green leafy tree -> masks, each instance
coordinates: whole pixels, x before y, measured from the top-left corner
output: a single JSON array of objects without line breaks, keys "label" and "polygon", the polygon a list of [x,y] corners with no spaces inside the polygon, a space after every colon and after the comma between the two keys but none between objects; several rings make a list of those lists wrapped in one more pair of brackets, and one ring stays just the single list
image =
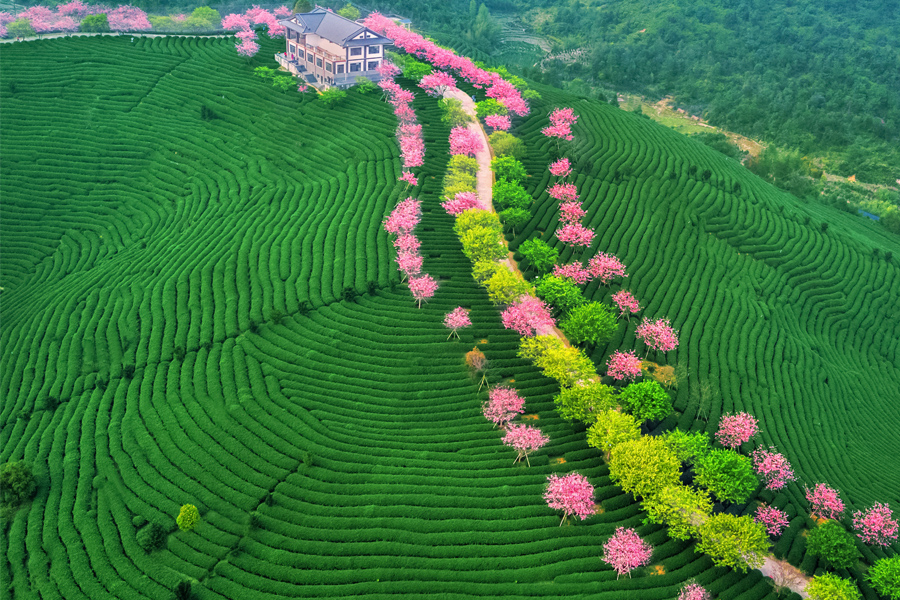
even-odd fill
[{"label": "green leafy tree", "polygon": [[770,546],[769,538],[764,525],[756,522],[749,516],[738,517],[727,513],[721,513],[712,516],[699,526],[698,531],[700,541],[695,550],[708,554],[716,566],[730,567],[745,573],[750,568],[758,568],[762,566]]},{"label": "green leafy tree", "polygon": [[176,519],[176,523],[182,531],[189,531],[195,528],[200,520],[200,515],[197,507],[191,504],[186,504],[181,507],[179,514]]},{"label": "green leafy tree", "polygon": [[[35,36],[36,33],[28,19],[22,18],[8,23],[6,27],[8,36],[23,37],[21,38]],[[81,31],[85,31],[83,27]],[[109,30],[107,25],[107,31]]]},{"label": "green leafy tree", "polygon": [[85,32],[109,32],[110,30],[107,16],[104,12],[98,14],[88,15],[80,22],[80,31]]},{"label": "green leafy tree", "polygon": [[481,119],[491,115],[497,115],[504,116],[508,114],[508,109],[501,103],[497,100],[489,97],[488,99],[478,102],[475,105],[476,116]]},{"label": "green leafy tree", "polygon": [[[461,101],[455,98],[444,98],[439,101],[439,105],[442,110],[442,114],[441,121],[452,127],[464,126],[474,120],[465,110]],[[457,156],[465,156],[463,155],[454,155]]]},{"label": "green leafy tree", "polygon": [[525,145],[522,140],[504,131],[496,131],[489,136],[489,142],[496,156],[511,156],[519,160],[524,159],[527,153]]},{"label": "green leafy tree", "polygon": [[448,170],[443,181],[443,188],[442,193],[446,199],[453,199],[457,193],[464,192],[476,192],[477,180],[475,175],[461,170]]},{"label": "green leafy tree", "polygon": [[695,474],[695,483],[707,489],[721,501],[736,503],[744,503],[758,486],[759,482],[749,457],[740,455],[736,451],[728,449],[715,449],[697,459],[694,466]]},{"label": "green leafy tree", "polygon": [[512,156],[501,156],[493,159],[491,163],[491,168],[497,179],[503,179],[515,183],[519,183],[523,181],[527,178],[527,173],[523,164]]},{"label": "green leafy tree", "polygon": [[553,398],[557,411],[562,418],[569,420],[578,420],[590,425],[596,421],[599,414],[615,407],[617,403],[613,388],[602,384],[598,381],[592,381],[570,387],[564,388]]},{"label": "green leafy tree", "polygon": [[847,568],[853,566],[862,556],[856,545],[854,537],[839,522],[832,520],[827,520],[814,528],[809,534],[807,540],[807,552],[813,555],[820,556],[836,568]]},{"label": "green leafy tree", "polygon": [[496,43],[501,29],[491,16],[487,7],[482,3],[479,8],[473,24],[466,36],[471,42],[481,49],[488,50],[492,49]]},{"label": "green leafy tree", "polygon": [[691,464],[711,450],[711,444],[709,434],[701,432],[688,433],[677,429],[665,433],[662,437],[667,444],[671,448],[682,463]]},{"label": "green leafy tree", "polygon": [[273,77],[272,83],[275,88],[285,93],[289,90],[296,88],[296,82],[294,78],[290,76],[284,75],[277,75]]},{"label": "green leafy tree", "polygon": [[804,589],[810,600],[861,600],[862,597],[857,586],[852,580],[840,577],[831,573],[823,573],[823,574],[813,577]]},{"label": "green leafy tree", "polygon": [[567,313],[575,308],[584,304],[587,302],[581,291],[571,280],[558,277],[551,275],[545,275],[537,280],[536,285],[536,291],[539,296],[555,308],[558,312]]},{"label": "green leafy tree", "polygon": [[890,598],[890,600],[900,600],[900,554],[889,558],[883,558],[876,561],[869,570],[867,577],[875,591],[881,595]]},{"label": "green leafy tree", "polygon": [[661,489],[659,493],[643,501],[641,506],[647,513],[649,522],[667,525],[670,538],[682,540],[687,540],[693,536],[697,535],[698,527],[712,515],[712,503],[708,492],[679,484],[667,486]]},{"label": "green leafy tree", "polygon": [[354,21],[358,20],[360,17],[360,11],[354,7],[348,2],[345,6],[337,11],[339,15],[351,20]]},{"label": "green leafy tree", "polygon": [[487,228],[496,234],[502,233],[502,227],[498,215],[491,211],[480,209],[470,209],[457,216],[454,225],[454,232],[459,236],[471,229],[477,227]]},{"label": "green leafy tree", "polygon": [[24,461],[11,461],[0,466],[0,497],[3,503],[9,506],[14,507],[30,499],[34,494],[36,487],[34,476],[30,465]]},{"label": "green leafy tree", "polygon": [[508,270],[500,264],[492,260],[480,260],[473,263],[472,271],[473,279],[480,284],[482,284],[492,277],[499,270]]},{"label": "green leafy tree", "polygon": [[475,226],[463,232],[460,237],[464,253],[470,261],[475,262],[486,260],[499,260],[505,257],[507,253],[506,249],[500,241],[498,233],[495,230],[480,226]]},{"label": "green leafy tree", "polygon": [[376,84],[366,77],[362,76],[356,76],[355,81],[354,89],[360,94],[367,94],[375,91],[379,88]]},{"label": "green leafy tree", "polygon": [[558,259],[558,251],[547,243],[539,239],[534,238],[523,242],[519,247],[519,251],[529,262],[529,269],[532,268],[539,273],[546,273],[551,269]]},{"label": "green leafy tree", "polygon": [[464,173],[473,177],[477,175],[479,168],[477,159],[469,156],[460,154],[452,156],[448,165],[448,170]]},{"label": "green leafy tree", "polygon": [[552,350],[566,347],[560,339],[552,335],[541,335],[525,339],[521,341],[517,355],[521,358],[535,362]]},{"label": "green leafy tree", "polygon": [[505,268],[501,268],[496,270],[492,276],[486,280],[485,284],[490,300],[495,304],[511,304],[524,294],[533,294],[533,287],[518,274],[511,271]]},{"label": "green leafy tree", "polygon": [[333,109],[337,103],[346,98],[347,95],[345,91],[334,88],[329,88],[320,94],[320,99],[329,109]]},{"label": "green leafy tree", "polygon": [[665,418],[673,411],[671,397],[655,379],[638,383],[633,383],[625,387],[620,394],[622,405],[640,421],[657,421]]},{"label": "green leafy tree", "polygon": [[512,208],[527,209],[532,204],[533,200],[526,190],[517,182],[512,182],[505,179],[499,179],[493,184],[492,191],[492,199],[495,205],[502,209]]},{"label": "green leafy tree", "polygon": [[259,66],[254,69],[254,74],[259,77],[266,79],[268,78],[272,78],[277,74],[277,70],[267,66]]},{"label": "green leafy tree", "polygon": [[421,62],[414,59],[408,58],[402,68],[403,70],[403,76],[414,81],[418,82],[425,76],[432,72],[431,66],[426,63]]},{"label": "green leafy tree", "polygon": [[680,463],[675,455],[659,437],[651,436],[643,436],[636,440],[624,442],[616,445],[610,459],[609,466],[610,478],[627,492],[642,498],[650,498],[667,486],[678,484],[680,479]]},{"label": "green leafy tree", "polygon": [[595,420],[587,432],[587,441],[589,445],[602,451],[606,460],[609,461],[613,450],[622,443],[640,439],[640,424],[632,416],[613,409],[607,409],[593,416]]},{"label": "green leafy tree", "polygon": [[311,0],[297,0],[293,8],[293,13],[307,13],[312,11],[313,7]]},{"label": "green leafy tree", "polygon": [[568,316],[561,322],[561,327],[569,339],[575,343],[586,343],[592,345],[611,340],[618,327],[618,320],[611,308],[601,302],[590,302],[574,307],[568,312]]},{"label": "green leafy tree", "polygon": [[[532,359],[535,366],[541,369],[544,375],[557,380],[561,386],[566,387],[575,385],[580,382],[586,382],[596,378],[596,371],[591,360],[576,348],[567,347],[554,336],[537,336],[541,338],[551,338],[557,342],[546,344],[538,356]],[[525,340],[520,347],[521,352],[528,345]]]},{"label": "green leafy tree", "polygon": [[184,22],[184,28],[196,31],[206,31],[214,29],[220,25],[221,19],[220,13],[216,10],[208,6],[200,6],[193,10],[191,14]]},{"label": "green leafy tree", "polygon": [[518,208],[509,208],[499,213],[499,216],[505,227],[509,229],[514,234],[524,226],[530,220],[532,215],[530,211]]}]

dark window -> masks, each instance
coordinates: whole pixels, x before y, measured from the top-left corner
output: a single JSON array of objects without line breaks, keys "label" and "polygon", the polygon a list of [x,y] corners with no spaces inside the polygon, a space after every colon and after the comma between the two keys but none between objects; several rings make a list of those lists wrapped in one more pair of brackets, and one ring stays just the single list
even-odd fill
[{"label": "dark window", "polygon": [[307,61],[311,63],[313,62],[314,57],[312,54],[308,54],[307,57]]},{"label": "dark window", "polygon": [[361,71],[361,64],[359,63],[351,63],[350,66],[350,72],[357,72]]},{"label": "dark window", "polygon": [[301,59],[305,57],[305,55],[304,50],[300,49],[298,49],[297,52],[297,57]]},{"label": "dark window", "polygon": [[343,64],[338,64],[337,66],[336,64],[337,70],[335,71],[339,74],[343,74],[345,71],[345,65]]},{"label": "dark window", "polygon": [[368,70],[375,70],[379,67],[379,62],[377,61],[370,61],[368,64]]},{"label": "dark window", "polygon": [[323,66],[323,62],[322,59],[317,57],[316,60],[316,66],[320,68]]},{"label": "dark window", "polygon": [[380,53],[380,46],[371,46],[369,49],[369,54],[374,55],[376,55]]},{"label": "dark window", "polygon": [[350,49],[350,55],[353,56],[360,56],[362,53],[362,48],[358,47],[354,47]]},{"label": "dark window", "polygon": [[325,65],[325,70],[329,72],[331,72],[333,71],[333,67],[331,62],[326,62]]}]

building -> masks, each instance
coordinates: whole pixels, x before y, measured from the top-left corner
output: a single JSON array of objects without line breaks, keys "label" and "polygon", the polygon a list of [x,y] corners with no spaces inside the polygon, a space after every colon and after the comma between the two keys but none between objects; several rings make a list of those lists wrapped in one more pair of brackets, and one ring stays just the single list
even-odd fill
[{"label": "building", "polygon": [[284,54],[277,54],[276,59],[283,67],[316,87],[323,88],[331,87],[346,88],[356,84],[356,79],[361,76],[376,82],[381,79],[377,70],[384,59],[385,47],[393,42],[358,23],[325,9],[317,8],[313,12],[294,14],[290,19],[278,21],[285,27],[286,49]]}]

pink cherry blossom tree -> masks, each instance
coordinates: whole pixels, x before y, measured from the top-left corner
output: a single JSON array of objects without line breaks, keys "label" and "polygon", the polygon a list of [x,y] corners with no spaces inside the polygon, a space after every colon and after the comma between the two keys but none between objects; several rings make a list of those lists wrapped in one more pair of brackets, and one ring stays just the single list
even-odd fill
[{"label": "pink cherry blossom tree", "polygon": [[892,518],[892,512],[888,504],[875,503],[868,511],[858,511],[853,514],[853,527],[864,543],[871,545],[873,544],[886,547],[898,539],[898,521]]},{"label": "pink cherry blossom tree", "polygon": [[789,524],[789,520],[786,512],[762,503],[755,512],[753,517],[756,522],[765,525],[769,535],[776,537],[780,536],[783,531]]},{"label": "pink cherry blossom tree", "polygon": [[456,81],[453,76],[448,73],[441,71],[437,71],[425,76],[419,82],[418,86],[426,91],[427,94],[434,97],[443,97],[446,91],[456,87]]},{"label": "pink cherry blossom tree", "polygon": [[844,511],[844,504],[840,498],[838,491],[829,487],[825,483],[820,483],[811,488],[806,488],[805,493],[806,498],[811,506],[811,511],[810,516],[814,518],[818,517],[826,519],[838,519]]},{"label": "pink cherry blossom tree", "polygon": [[552,316],[549,307],[542,301],[534,297],[525,295],[510,306],[501,314],[501,319],[505,328],[514,330],[524,337],[530,337],[547,330],[555,326],[555,321]]},{"label": "pink cherry blossom tree", "polygon": [[621,290],[611,295],[612,301],[613,301],[619,309],[619,317],[625,316],[629,321],[631,314],[639,312],[641,308],[638,302],[630,292],[623,290]]},{"label": "pink cherry blossom tree", "polygon": [[556,183],[547,190],[549,195],[553,198],[562,202],[575,202],[578,198],[578,193],[577,188],[574,184],[568,183]]},{"label": "pink cherry blossom tree", "polygon": [[581,246],[586,247],[590,245],[595,235],[594,231],[577,223],[570,223],[556,230],[556,237],[561,241],[567,244],[578,247]]},{"label": "pink cherry blossom tree", "polygon": [[517,451],[518,455],[513,464],[524,458],[530,468],[530,461],[528,457],[530,453],[541,448],[549,442],[549,437],[543,434],[538,428],[525,425],[509,424],[506,429],[506,433],[502,440],[504,444],[511,447]]},{"label": "pink cherry blossom tree", "polygon": [[560,526],[565,522],[570,515],[574,515],[583,520],[594,514],[596,510],[594,499],[594,488],[583,475],[576,473],[572,473],[562,477],[556,474],[551,474],[548,478],[548,482],[543,496],[548,505],[552,509],[564,511]]},{"label": "pink cherry blossom tree", "polygon": [[282,5],[274,10],[274,16],[281,18],[290,17],[292,14],[292,10],[286,6]]},{"label": "pink cherry blossom tree", "polygon": [[715,435],[717,441],[727,448],[736,449],[742,444],[748,441],[759,432],[758,421],[755,417],[745,412],[741,412],[732,415],[726,414],[721,417],[719,424],[718,430]]},{"label": "pink cherry blossom tree", "polygon": [[676,600],[712,600],[709,592],[699,584],[691,580],[682,587]]},{"label": "pink cherry blossom tree", "polygon": [[671,327],[669,319],[663,318],[653,321],[645,317],[636,329],[636,336],[648,346],[648,354],[650,349],[658,351],[667,352],[678,347],[678,332]]},{"label": "pink cherry blossom tree", "polygon": [[652,553],[652,546],[641,538],[633,528],[618,527],[614,534],[604,545],[604,554],[602,560],[611,565],[617,574],[617,579],[623,574],[629,574],[635,568],[649,564]]},{"label": "pink cherry blossom tree", "polygon": [[453,155],[469,155],[473,156],[484,148],[483,144],[479,135],[465,127],[455,127],[451,130],[450,139],[450,153]]},{"label": "pink cherry blossom tree", "polygon": [[751,453],[751,457],[755,471],[760,477],[767,489],[774,490],[780,490],[789,482],[797,479],[789,462],[782,454],[776,452],[775,448],[770,446],[768,449],[761,447],[756,449]]},{"label": "pink cherry blossom tree", "polygon": [[388,233],[395,234],[409,233],[417,226],[421,218],[421,200],[410,197],[397,204],[385,221],[384,228]]},{"label": "pink cherry blossom tree", "polygon": [[222,28],[226,31],[234,31],[250,29],[251,25],[247,17],[242,14],[236,13],[226,15],[222,20],[221,23]]},{"label": "pink cherry blossom tree", "polygon": [[570,108],[556,108],[549,116],[550,125],[559,125],[561,124],[571,126],[575,124],[579,117],[574,113],[574,109]]},{"label": "pink cherry blossom tree", "polygon": [[552,175],[564,178],[568,177],[572,172],[571,164],[568,158],[562,158],[550,164],[549,169]]},{"label": "pink cherry blossom tree", "polygon": [[569,279],[577,285],[581,285],[591,280],[591,274],[589,270],[585,269],[581,263],[577,262],[573,262],[565,265],[554,265],[553,270],[553,275],[560,278]]},{"label": "pink cherry blossom tree", "polygon": [[107,15],[109,26],[112,31],[135,31],[152,29],[146,13],[140,9],[129,5],[124,5],[110,11]]},{"label": "pink cherry blossom tree", "polygon": [[414,298],[417,302],[420,309],[422,302],[434,296],[439,286],[437,282],[430,275],[426,274],[418,277],[411,277],[408,284]]},{"label": "pink cherry blossom tree", "polygon": [[423,266],[423,257],[415,252],[399,252],[397,258],[398,268],[403,276],[402,280],[411,279],[420,274]]},{"label": "pink cherry blossom tree", "polygon": [[449,214],[453,216],[457,216],[468,210],[479,206],[479,200],[477,194],[473,192],[457,192],[453,199],[441,203],[442,208]]},{"label": "pink cherry blossom tree", "polygon": [[586,211],[583,210],[581,203],[574,201],[560,203],[560,214],[559,219],[564,223],[569,224],[578,223],[582,217],[586,216]]},{"label": "pink cherry blossom tree", "polygon": [[451,329],[451,333],[448,337],[448,339],[455,335],[459,340],[458,329],[465,328],[471,326],[471,321],[469,315],[469,310],[462,307],[458,307],[445,315],[444,321],[444,325],[450,329]]},{"label": "pink cherry blossom tree", "polygon": [[641,360],[635,355],[633,351],[624,352],[615,351],[609,358],[607,362],[607,375],[618,381],[624,379],[633,379],[642,375]]},{"label": "pink cherry blossom tree", "polygon": [[604,286],[607,286],[613,278],[620,277],[629,277],[625,271],[625,267],[618,258],[612,255],[600,252],[589,260],[588,264],[588,268],[593,278],[599,279]]},{"label": "pink cherry blossom tree", "polygon": [[418,181],[415,175],[410,171],[403,171],[402,175],[398,179],[398,181],[402,181],[407,183],[407,187],[411,185],[416,186],[418,185]]},{"label": "pink cherry blossom tree", "polygon": [[511,127],[511,118],[507,115],[488,115],[485,119],[485,124],[495,130],[502,131],[508,131]]},{"label": "pink cherry blossom tree", "polygon": [[418,253],[420,246],[420,242],[416,236],[411,233],[405,232],[407,233],[401,233],[393,242],[394,247],[400,252],[413,253]]},{"label": "pink cherry blossom tree", "polygon": [[259,44],[251,39],[245,39],[235,45],[235,47],[239,55],[249,58],[253,57],[260,50]]},{"label": "pink cherry blossom tree", "polygon": [[505,386],[498,386],[490,390],[488,401],[483,404],[482,408],[485,418],[502,428],[518,415],[524,412],[525,399],[521,397],[515,389]]}]

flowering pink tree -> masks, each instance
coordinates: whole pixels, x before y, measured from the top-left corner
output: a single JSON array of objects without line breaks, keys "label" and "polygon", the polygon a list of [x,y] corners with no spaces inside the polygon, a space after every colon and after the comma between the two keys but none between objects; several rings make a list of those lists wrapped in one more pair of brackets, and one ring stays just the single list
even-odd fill
[{"label": "flowering pink tree", "polygon": [[397,204],[384,223],[384,228],[388,233],[395,234],[409,233],[416,227],[421,218],[421,200],[410,197]]},{"label": "flowering pink tree", "polygon": [[555,326],[555,322],[547,305],[539,299],[527,295],[522,297],[502,313],[501,319],[505,328],[514,330],[524,337],[530,337]]},{"label": "flowering pink tree", "polygon": [[631,293],[624,290],[622,290],[612,295],[612,299],[618,308],[620,317],[625,316],[628,320],[631,314],[636,313],[641,310],[639,303]]},{"label": "flowering pink tree", "polygon": [[239,30],[250,29],[250,23],[246,16],[238,13],[227,14],[222,20],[221,23],[222,28],[226,31],[235,31]]},{"label": "flowering pink tree", "polygon": [[138,8],[128,5],[124,5],[110,11],[107,15],[109,26],[112,31],[135,31],[153,29],[145,12]]},{"label": "flowering pink tree", "polygon": [[504,444],[511,447],[517,451],[518,455],[513,464],[524,458],[530,468],[529,453],[539,449],[549,442],[549,438],[545,435],[537,428],[526,425],[521,425],[509,424],[506,429],[506,433],[502,440]]},{"label": "flowering pink tree", "polygon": [[548,477],[548,483],[543,496],[548,505],[551,509],[562,510],[564,514],[560,523],[560,527],[570,515],[575,515],[583,520],[596,513],[596,507],[594,501],[594,488],[582,474],[572,473],[563,477],[553,474]]},{"label": "flowering pink tree", "polygon": [[726,414],[721,417],[719,424],[718,430],[715,435],[717,441],[727,448],[735,449],[755,436],[759,431],[757,419],[748,413],[741,412],[733,415]]},{"label": "flowering pink tree", "polygon": [[403,171],[402,175],[398,179],[398,181],[403,181],[407,183],[407,186],[418,186],[418,181],[415,175],[410,171]]},{"label": "flowering pink tree", "polygon": [[71,0],[70,2],[63,4],[59,4],[57,7],[57,13],[62,16],[70,16],[76,18],[80,18],[87,15],[89,12],[90,7],[80,0]]},{"label": "flowering pink tree", "polygon": [[783,455],[775,451],[775,448],[770,446],[768,449],[762,447],[758,448],[751,453],[751,458],[753,462],[753,467],[764,483],[767,489],[774,490],[780,490],[789,482],[797,479],[789,462]]},{"label": "flowering pink tree", "polygon": [[477,194],[473,192],[457,192],[453,199],[441,203],[442,208],[449,214],[453,216],[457,216],[468,210],[479,206],[479,202]]},{"label": "flowering pink tree", "polygon": [[399,235],[393,242],[394,247],[400,252],[417,253],[420,247],[420,242],[416,236],[411,233],[405,232]]},{"label": "flowering pink tree", "polygon": [[814,518],[818,517],[826,519],[838,519],[844,510],[844,505],[837,491],[829,487],[823,483],[815,485],[812,489],[806,488],[805,493],[807,501],[811,504],[811,510],[810,516]]},{"label": "flowering pink tree", "polygon": [[652,546],[641,538],[633,528],[618,527],[614,534],[604,545],[604,554],[602,560],[611,565],[617,574],[617,579],[623,574],[629,574],[635,568],[649,564],[652,553]]},{"label": "flowering pink tree", "polygon": [[672,328],[667,318],[661,318],[655,321],[651,321],[645,317],[636,329],[636,336],[648,346],[648,353],[650,349],[658,351],[667,352],[678,347],[678,332]]},{"label": "flowering pink tree", "polygon": [[868,511],[858,511],[853,514],[853,526],[860,538],[867,544],[874,544],[885,547],[889,546],[892,542],[898,539],[898,522],[892,518],[892,512],[888,504],[875,503]]},{"label": "flowering pink tree", "polygon": [[595,236],[595,232],[591,229],[585,227],[577,223],[570,223],[556,230],[556,236],[560,241],[573,246],[589,246]]},{"label": "flowering pink tree", "polygon": [[447,90],[456,87],[456,81],[452,75],[442,71],[436,71],[423,77],[418,84],[419,87],[425,90],[428,95],[435,97],[442,97]]},{"label": "flowering pink tree", "polygon": [[449,340],[454,334],[459,340],[458,329],[465,328],[471,326],[471,321],[469,315],[469,310],[462,307],[458,307],[445,315],[444,322],[445,326],[451,329],[451,333],[448,337]]},{"label": "flowering pink tree", "polygon": [[578,198],[578,193],[577,188],[574,184],[568,183],[556,183],[547,190],[549,195],[553,198],[562,202],[575,202]]},{"label": "flowering pink tree", "polygon": [[483,149],[483,145],[479,135],[465,127],[455,127],[451,130],[450,139],[450,153],[453,155],[474,155]]},{"label": "flowering pink tree", "polygon": [[511,128],[511,118],[507,115],[488,115],[485,119],[485,124],[495,130],[506,131]]},{"label": "flowering pink tree", "polygon": [[708,591],[699,584],[693,581],[687,583],[682,587],[676,600],[711,600],[711,597]]},{"label": "flowering pink tree", "polygon": [[490,390],[488,401],[483,404],[482,408],[485,418],[494,423],[495,426],[504,427],[514,418],[518,415],[523,413],[525,400],[518,393],[515,389],[504,386],[498,386]]},{"label": "flowering pink tree", "polygon": [[260,50],[259,44],[251,39],[243,39],[242,41],[235,45],[235,47],[239,55],[249,58],[254,56]]},{"label": "flowering pink tree", "polygon": [[786,512],[764,504],[761,504],[754,513],[754,520],[758,523],[765,525],[769,535],[776,537],[780,536],[783,531],[789,524],[788,516]]},{"label": "flowering pink tree", "polygon": [[402,280],[414,277],[420,274],[423,266],[423,257],[415,252],[405,251],[398,252],[397,260],[398,268],[403,276]]},{"label": "flowering pink tree", "polygon": [[560,278],[569,279],[577,285],[581,285],[591,280],[591,275],[589,271],[583,267],[582,263],[575,262],[564,265],[554,265],[553,270],[553,275]]},{"label": "flowering pink tree", "polygon": [[589,260],[588,264],[588,268],[593,278],[599,279],[604,286],[608,285],[613,278],[620,277],[629,277],[625,271],[625,266],[613,255],[600,252]]},{"label": "flowering pink tree", "polygon": [[552,175],[564,178],[568,177],[572,172],[572,168],[568,158],[562,158],[550,164],[549,169]]},{"label": "flowering pink tree", "polygon": [[420,309],[423,301],[433,297],[439,286],[432,276],[427,274],[417,277],[411,277],[408,284],[414,298],[417,302]]},{"label": "flowering pink tree", "polygon": [[292,10],[286,6],[282,5],[274,10],[274,16],[281,18],[290,17],[292,14]]},{"label": "flowering pink tree", "polygon": [[623,353],[616,350],[609,358],[607,362],[607,375],[618,381],[624,379],[633,379],[642,375],[641,363],[640,359],[631,351]]},{"label": "flowering pink tree", "polygon": [[569,224],[578,223],[582,217],[586,216],[586,211],[583,210],[581,203],[574,201],[560,203],[560,214],[559,219],[564,223]]}]

